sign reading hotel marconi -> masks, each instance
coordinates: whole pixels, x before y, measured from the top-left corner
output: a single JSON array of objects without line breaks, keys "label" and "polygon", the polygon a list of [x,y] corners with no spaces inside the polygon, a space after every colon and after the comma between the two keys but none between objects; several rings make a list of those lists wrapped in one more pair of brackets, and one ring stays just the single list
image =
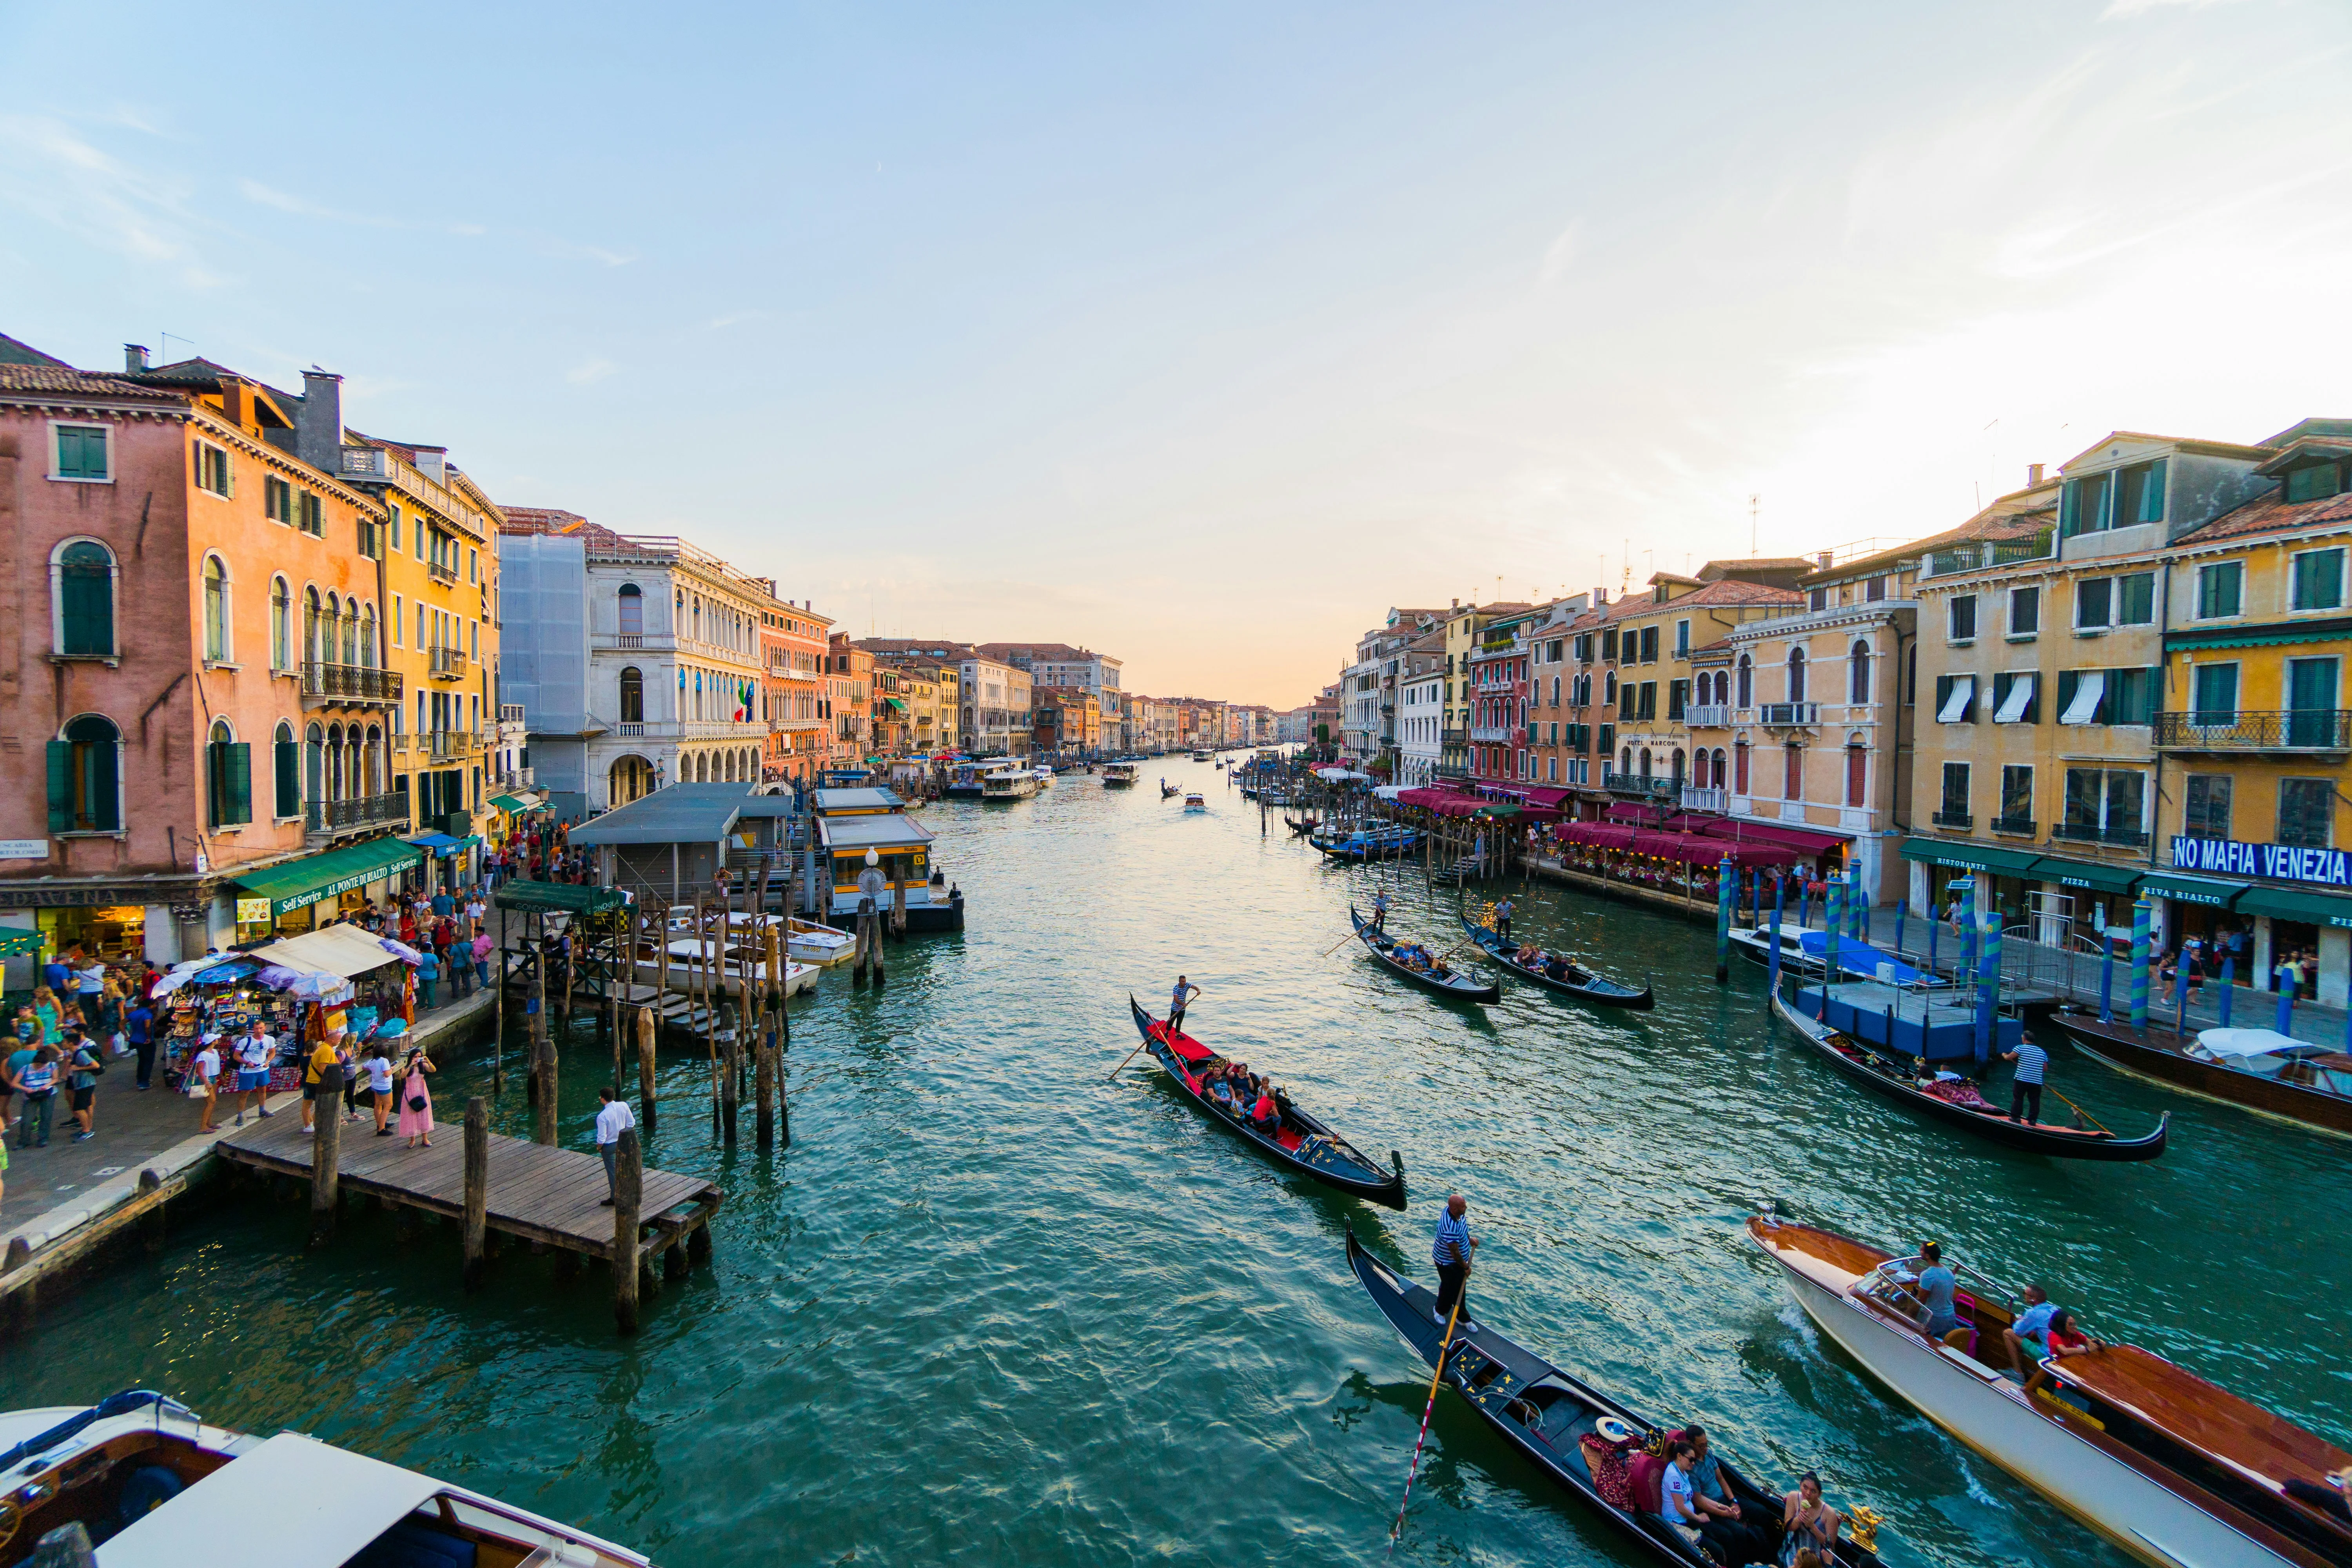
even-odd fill
[{"label": "sign reading hotel marconi", "polygon": [[2251,878],[2255,877],[2352,889],[2352,855],[2342,849],[2318,848],[2175,836],[2172,855],[2175,868]]}]

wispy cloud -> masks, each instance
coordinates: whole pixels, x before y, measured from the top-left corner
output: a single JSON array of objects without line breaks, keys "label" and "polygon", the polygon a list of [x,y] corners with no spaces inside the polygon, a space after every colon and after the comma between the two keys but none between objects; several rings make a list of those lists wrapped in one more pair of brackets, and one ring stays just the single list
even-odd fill
[{"label": "wispy cloud", "polygon": [[141,261],[170,267],[191,287],[213,289],[228,280],[203,263],[197,234],[208,226],[191,210],[184,187],[126,163],[86,140],[64,121],[47,117],[0,115],[0,205],[13,207],[63,230],[89,244]]},{"label": "wispy cloud", "polygon": [[2215,5],[2237,3],[2237,0],[2111,0],[2102,16],[2102,20],[2124,19],[2164,8],[2183,9],[2201,9]]},{"label": "wispy cloud", "polygon": [[767,319],[771,313],[763,309],[752,309],[722,315],[706,321],[704,331],[716,331],[733,326]]},{"label": "wispy cloud", "polygon": [[611,361],[602,358],[592,358],[566,373],[566,380],[576,386],[592,384],[614,374],[618,367]]},{"label": "wispy cloud", "polygon": [[488,232],[482,225],[461,223],[414,223],[382,215],[351,211],[319,204],[247,177],[238,180],[239,192],[250,202],[286,213],[353,226],[414,232],[433,232],[476,237]]}]

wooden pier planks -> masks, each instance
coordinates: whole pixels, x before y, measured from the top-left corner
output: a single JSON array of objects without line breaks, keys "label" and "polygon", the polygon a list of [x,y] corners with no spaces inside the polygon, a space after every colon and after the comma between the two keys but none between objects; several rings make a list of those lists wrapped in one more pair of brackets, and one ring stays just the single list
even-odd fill
[{"label": "wooden pier planks", "polygon": [[[598,1258],[609,1258],[614,1237],[614,1211],[603,1204],[607,1184],[600,1157],[493,1133],[489,1139],[486,1228]],[[462,1122],[444,1123],[430,1148],[409,1149],[404,1138],[375,1138],[362,1121],[343,1143],[337,1167],[342,1188],[463,1220],[466,1196]],[[709,1221],[723,1201],[721,1190],[701,1178],[647,1169],[644,1173],[642,1212],[651,1237],[642,1245],[656,1253]],[[214,1148],[219,1157],[256,1169],[310,1180],[315,1137],[301,1133],[297,1117],[282,1114],[225,1137]]]}]

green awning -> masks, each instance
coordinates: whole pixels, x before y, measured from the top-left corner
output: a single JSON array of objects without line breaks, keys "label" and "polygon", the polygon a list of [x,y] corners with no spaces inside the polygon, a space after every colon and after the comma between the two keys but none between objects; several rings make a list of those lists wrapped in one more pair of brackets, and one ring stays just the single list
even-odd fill
[{"label": "green awning", "polygon": [[417,848],[397,837],[389,836],[234,876],[230,879],[255,895],[271,899],[273,917],[303,908],[415,865],[423,857]]},{"label": "green awning", "polygon": [[519,814],[532,809],[532,805],[510,795],[500,795],[491,797],[489,805],[510,815]]},{"label": "green awning", "polygon": [[2034,876],[2066,886],[2114,893],[2128,893],[2145,874],[2145,868],[2073,859],[2058,856],[2042,856],[2035,864]]},{"label": "green awning", "polygon": [[626,901],[620,889],[530,880],[514,880],[501,884],[493,895],[493,904],[501,909],[521,912],[560,911],[579,914],[592,914],[620,907]]},{"label": "green awning", "polygon": [[38,952],[47,945],[45,934],[37,930],[0,929],[0,957],[20,955]]},{"label": "green awning", "polygon": [[908,711],[906,702],[895,697],[886,697],[883,701],[889,708],[902,713]]},{"label": "green awning", "polygon": [[2144,891],[2152,896],[2213,908],[2229,909],[2247,886],[2242,882],[2225,881],[2166,870],[2144,872],[2141,879]]},{"label": "green awning", "polygon": [[1491,818],[1505,818],[1520,815],[1522,808],[1517,805],[1496,805],[1478,807],[1473,815],[1477,817]]},{"label": "green awning", "polygon": [[2274,623],[2206,630],[2188,629],[2166,633],[2163,640],[2166,649],[2224,649],[2289,646],[2346,640],[2352,637],[2352,617],[2330,617],[2300,623]]},{"label": "green awning", "polygon": [[2262,885],[2250,886],[2237,897],[2237,913],[2266,916],[2317,925],[2352,929],[2352,897]]},{"label": "green awning", "polygon": [[1914,837],[1906,839],[1900,848],[1903,858],[1968,870],[1986,870],[2017,876],[2026,876],[2040,858],[2033,853],[1924,837]]}]

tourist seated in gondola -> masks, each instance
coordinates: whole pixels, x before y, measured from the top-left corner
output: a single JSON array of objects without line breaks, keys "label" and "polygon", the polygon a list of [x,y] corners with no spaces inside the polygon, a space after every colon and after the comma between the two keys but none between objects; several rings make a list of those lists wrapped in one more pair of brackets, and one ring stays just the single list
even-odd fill
[{"label": "tourist seated in gondola", "polygon": [[1771,1536],[1759,1521],[1749,1521],[1722,1475],[1719,1460],[1711,1453],[1711,1442],[1704,1429],[1694,1423],[1679,1435],[1692,1444],[1691,1502],[1706,1521],[1700,1526],[1701,1544],[1719,1562],[1736,1567],[1768,1560]]},{"label": "tourist seated in gondola", "polygon": [[2002,1331],[2001,1336],[2019,1378],[2029,1376],[2036,1364],[2049,1354],[2047,1326],[2059,1310],[2048,1299],[2044,1287],[2037,1282],[2029,1282],[2021,1288],[2026,1306]]},{"label": "tourist seated in gondola", "polygon": [[1667,1461],[1658,1473],[1660,1494],[1656,1517],[1685,1542],[1697,1546],[1705,1518],[1695,1506],[1691,1475],[1695,1461],[1694,1445],[1685,1438],[1675,1437],[1667,1441],[1663,1458]]},{"label": "tourist seated in gondola", "polygon": [[1563,953],[1554,952],[1546,956],[1543,971],[1547,977],[1555,981],[1565,982],[1570,979],[1570,962]]},{"label": "tourist seated in gondola", "polygon": [[1229,1110],[1234,1109],[1234,1095],[1224,1069],[1219,1069],[1209,1076],[1205,1090],[1207,1097],[1221,1107]]},{"label": "tourist seated in gondola", "polygon": [[1541,951],[1532,942],[1521,943],[1514,954],[1514,962],[1520,967],[1529,969],[1536,967],[1541,957]]},{"label": "tourist seated in gondola", "polygon": [[1282,1122],[1282,1114],[1273,1097],[1271,1082],[1261,1082],[1257,1097],[1251,1108],[1250,1116],[1253,1125],[1263,1134],[1271,1136],[1279,1131]]},{"label": "tourist seated in gondola", "polygon": [[1782,1563],[1793,1563],[1801,1552],[1811,1551],[1826,1558],[1837,1543],[1843,1521],[1840,1513],[1823,1500],[1819,1478],[1810,1470],[1801,1477],[1797,1489],[1782,1496]]},{"label": "tourist seated in gondola", "polygon": [[1430,958],[1428,965],[1428,972],[1433,978],[1443,981],[1452,978],[1453,973],[1442,955]]}]

